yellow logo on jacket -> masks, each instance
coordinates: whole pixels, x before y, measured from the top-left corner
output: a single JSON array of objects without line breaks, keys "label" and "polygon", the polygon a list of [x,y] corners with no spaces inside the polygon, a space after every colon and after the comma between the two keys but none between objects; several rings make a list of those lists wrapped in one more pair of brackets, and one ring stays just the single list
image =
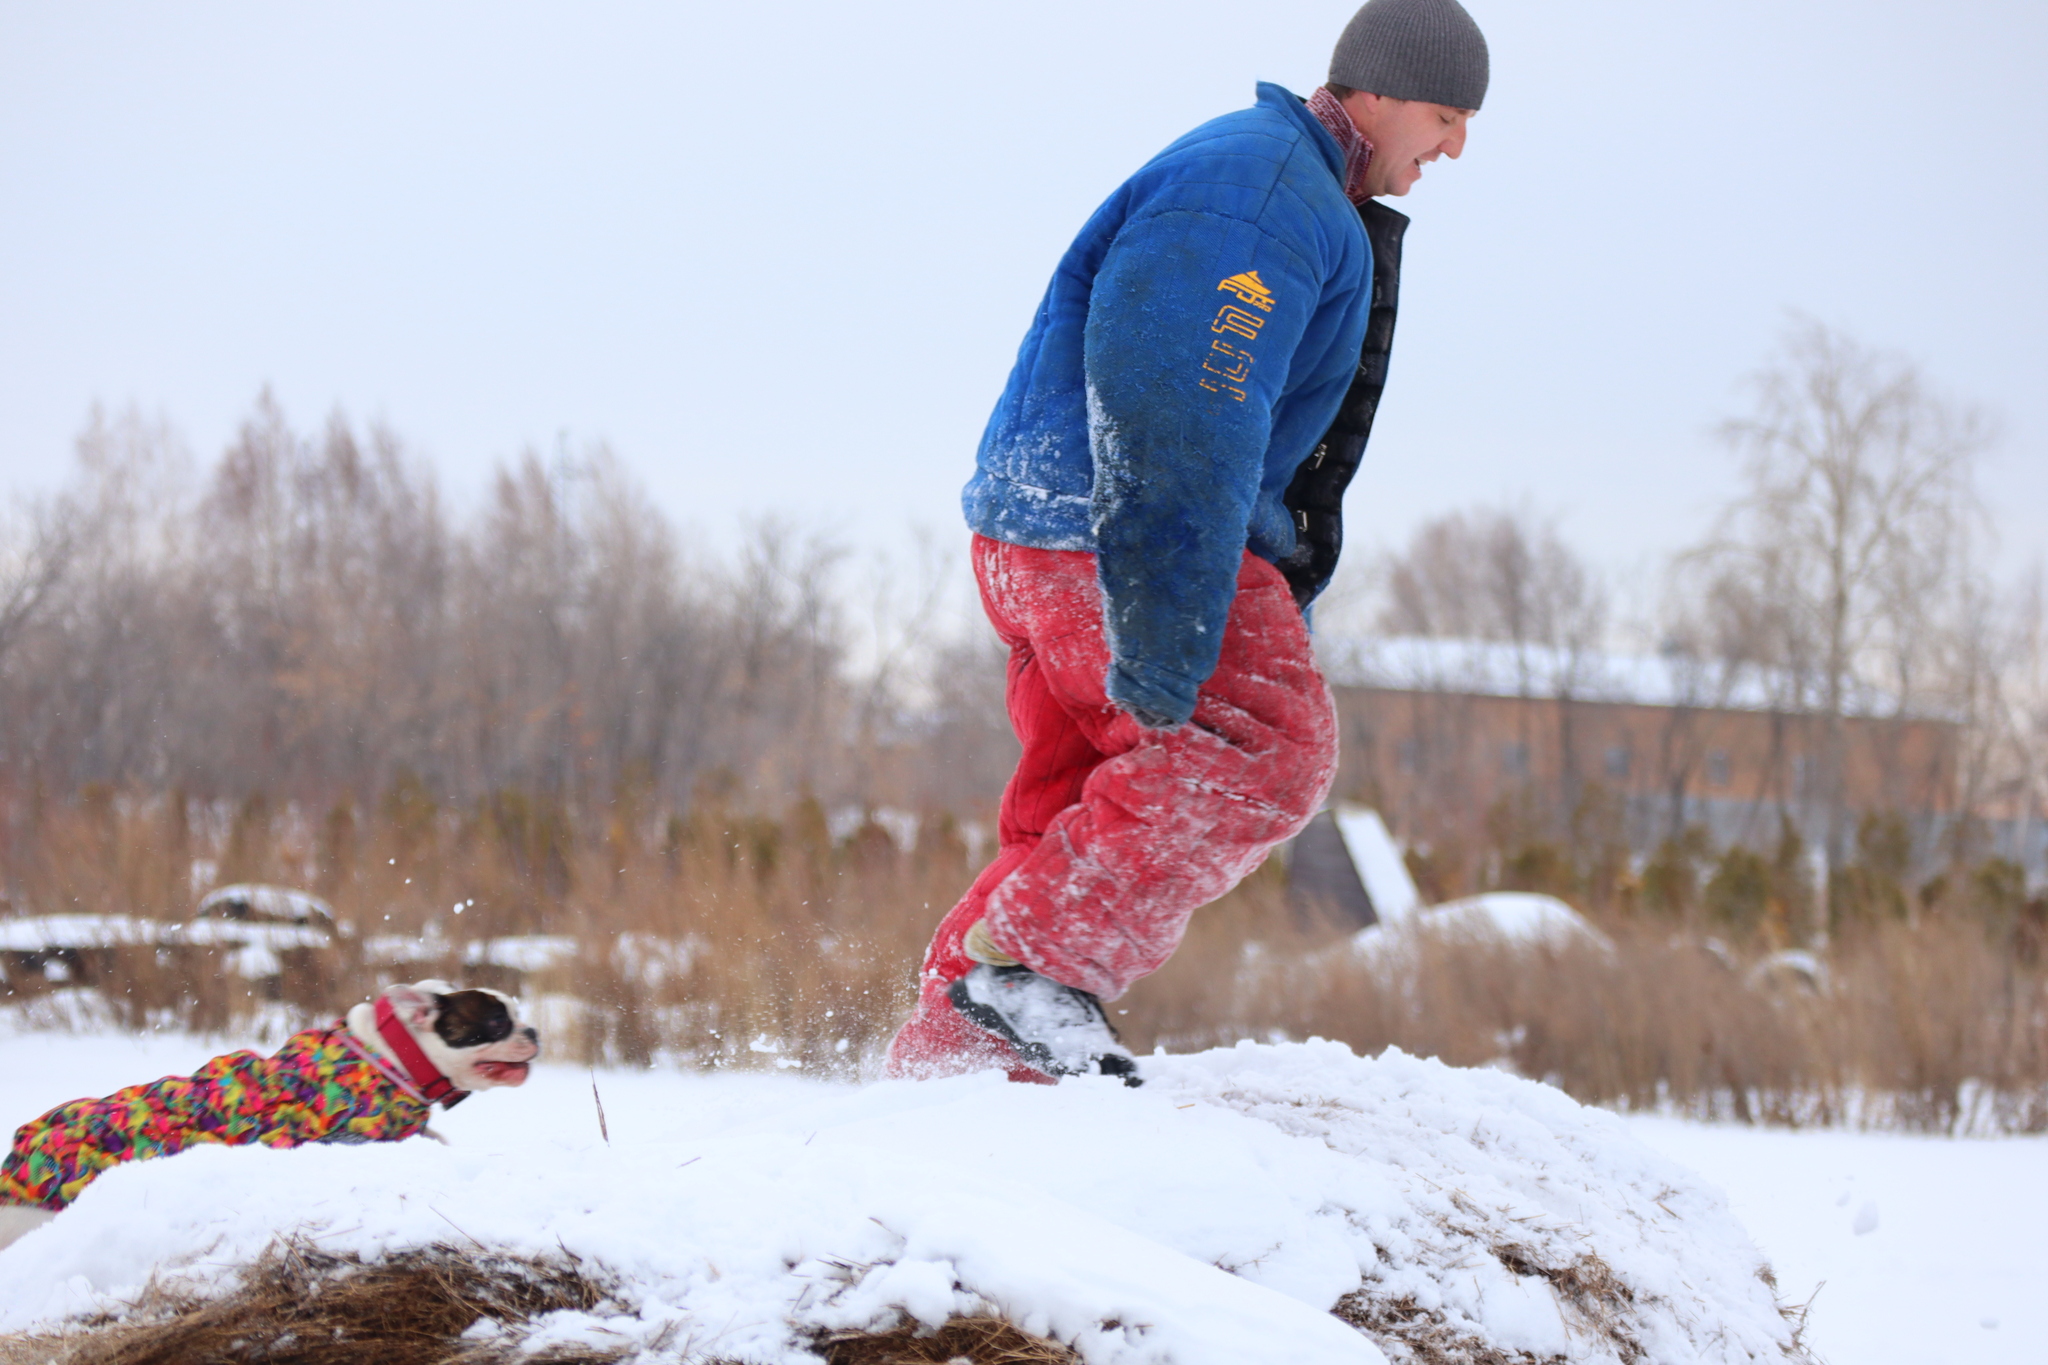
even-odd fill
[{"label": "yellow logo on jacket", "polygon": [[1263,282],[1256,271],[1246,271],[1224,279],[1218,286],[1219,290],[1232,293],[1242,301],[1264,312],[1271,312],[1275,299],[1272,292]]}]

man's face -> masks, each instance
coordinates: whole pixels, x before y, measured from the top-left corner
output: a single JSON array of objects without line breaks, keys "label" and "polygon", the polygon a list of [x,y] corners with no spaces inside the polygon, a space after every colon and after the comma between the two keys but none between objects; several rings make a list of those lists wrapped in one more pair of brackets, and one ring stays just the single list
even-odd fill
[{"label": "man's face", "polygon": [[1421,176],[1423,166],[1443,155],[1456,159],[1464,148],[1470,111],[1437,104],[1396,99],[1367,92],[1355,92],[1342,102],[1363,136],[1373,145],[1374,153],[1366,174],[1368,192],[1372,197],[1405,195]]}]

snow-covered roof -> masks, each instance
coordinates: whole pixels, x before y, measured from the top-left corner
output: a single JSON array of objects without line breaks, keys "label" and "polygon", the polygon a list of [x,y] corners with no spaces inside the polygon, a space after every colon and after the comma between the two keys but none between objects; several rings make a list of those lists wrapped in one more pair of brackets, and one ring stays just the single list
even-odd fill
[{"label": "snow-covered roof", "polygon": [[1421,897],[1398,847],[1376,809],[1341,804],[1332,811],[1341,838],[1380,923],[1395,923],[1409,918],[1421,904]]},{"label": "snow-covered roof", "polygon": [[[1369,637],[1317,635],[1318,659],[1332,684],[1395,690],[1442,692],[1501,697],[1555,698],[1662,706],[1757,711],[1801,712],[1815,709],[1820,698],[1788,671],[1749,665],[1727,665],[1678,653],[1630,654],[1495,641],[1404,636]],[[1903,713],[1897,697],[1859,681],[1847,697],[1847,714],[1887,718]]]}]

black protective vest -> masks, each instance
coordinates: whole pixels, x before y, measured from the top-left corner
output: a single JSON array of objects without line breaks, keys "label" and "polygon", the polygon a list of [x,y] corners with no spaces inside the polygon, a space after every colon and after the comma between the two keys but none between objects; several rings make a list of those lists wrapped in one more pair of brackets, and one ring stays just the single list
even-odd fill
[{"label": "black protective vest", "polygon": [[1357,370],[1330,428],[1307,459],[1299,466],[1282,499],[1294,516],[1297,534],[1296,550],[1278,565],[1291,587],[1297,604],[1305,609],[1330,581],[1342,550],[1342,498],[1361,462],[1385,382],[1396,317],[1402,239],[1410,220],[1404,215],[1371,199],[1358,208],[1371,247],[1372,279],[1368,321]]}]

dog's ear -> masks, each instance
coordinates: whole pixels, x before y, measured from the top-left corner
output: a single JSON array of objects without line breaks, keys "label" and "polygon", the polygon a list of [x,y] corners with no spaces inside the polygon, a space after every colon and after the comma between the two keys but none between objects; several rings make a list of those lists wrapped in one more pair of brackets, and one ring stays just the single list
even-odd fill
[{"label": "dog's ear", "polygon": [[427,1029],[437,1010],[439,997],[411,985],[395,983],[385,988],[384,995],[391,1001],[398,1018],[408,1029],[421,1033]]}]

